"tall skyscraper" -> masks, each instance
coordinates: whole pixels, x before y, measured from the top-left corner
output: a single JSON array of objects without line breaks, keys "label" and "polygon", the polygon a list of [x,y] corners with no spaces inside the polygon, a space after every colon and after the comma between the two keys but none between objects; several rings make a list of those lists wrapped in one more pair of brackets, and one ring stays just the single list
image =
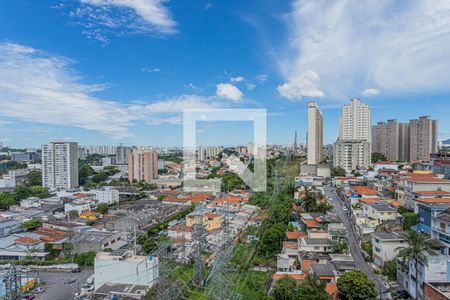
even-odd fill
[{"label": "tall skyscraper", "polygon": [[438,125],[436,120],[432,120],[429,116],[423,116],[418,119],[410,120],[409,126],[410,146],[410,158],[409,160],[411,163],[430,160],[430,154],[438,152]]},{"label": "tall skyscraper", "polygon": [[70,189],[79,186],[78,169],[78,146],[76,142],[50,142],[52,143],[42,145],[42,185],[51,189]]},{"label": "tall skyscraper", "polygon": [[323,119],[321,111],[316,102],[308,102],[308,123],[307,146],[307,163],[310,165],[317,165],[322,161],[323,157]]},{"label": "tall skyscraper", "polygon": [[369,105],[365,103],[361,103],[359,99],[355,98],[351,100],[350,104],[344,105],[342,112],[342,116],[340,120],[340,129],[339,140],[363,140],[369,143],[372,141],[371,134],[371,111]]},{"label": "tall skyscraper", "polygon": [[410,128],[408,123],[403,123],[399,124],[399,160],[404,162],[409,161],[410,157]]},{"label": "tall skyscraper", "polygon": [[116,147],[116,164],[119,165],[124,165],[128,164],[128,156],[131,150],[131,147],[128,147],[120,145]]},{"label": "tall skyscraper", "polygon": [[387,160],[395,161],[399,160],[400,124],[395,120],[389,120],[386,122],[378,122],[377,125],[372,126],[372,152],[376,153],[380,153],[386,156]]},{"label": "tall skyscraper", "polygon": [[144,149],[133,149],[128,156],[128,177],[130,182],[133,182],[135,180],[139,182],[142,181],[149,183],[152,183],[154,179],[158,178],[158,156],[156,151]]},{"label": "tall skyscraper", "polygon": [[352,99],[350,104],[344,105],[342,112],[342,116],[340,119],[340,126],[339,137],[333,148],[333,154],[334,158],[333,165],[336,167],[341,167],[348,171],[350,171],[360,167],[368,168],[371,161],[371,143],[372,139],[371,120],[371,111],[369,105],[364,103],[361,103],[359,99]]}]

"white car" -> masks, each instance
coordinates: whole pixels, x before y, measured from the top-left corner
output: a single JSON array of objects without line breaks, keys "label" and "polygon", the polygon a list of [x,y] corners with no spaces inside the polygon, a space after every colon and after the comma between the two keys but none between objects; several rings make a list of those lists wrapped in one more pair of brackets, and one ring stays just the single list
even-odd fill
[{"label": "white car", "polygon": [[349,210],[347,208],[347,207],[344,206],[343,209],[345,211]]}]

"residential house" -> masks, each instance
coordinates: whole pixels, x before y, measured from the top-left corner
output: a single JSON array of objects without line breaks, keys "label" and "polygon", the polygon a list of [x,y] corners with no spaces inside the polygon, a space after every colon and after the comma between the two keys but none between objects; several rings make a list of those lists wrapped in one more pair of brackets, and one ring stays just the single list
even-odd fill
[{"label": "residential house", "polygon": [[414,194],[418,192],[425,191],[445,191],[450,192],[450,180],[443,179],[439,177],[434,174],[420,174],[414,173],[409,176],[400,178],[399,183],[397,187],[396,194],[396,200],[404,204],[406,208],[410,210],[414,210]]},{"label": "residential house", "polygon": [[[420,261],[419,260],[417,272],[418,276],[416,280],[416,273],[414,261],[411,261],[409,264],[403,265],[400,259],[397,262],[397,281],[402,289],[406,290],[412,298],[425,299],[424,290],[425,282],[441,282],[450,281],[450,255],[439,255],[437,256],[427,256],[427,265]],[[416,298],[416,284],[418,284],[418,294]]]},{"label": "residential house", "polygon": [[405,232],[373,232],[372,235],[373,259],[374,264],[380,268],[388,261],[396,258],[399,252],[399,248],[408,246],[404,238]]},{"label": "residential house", "polygon": [[432,218],[443,212],[445,210],[450,207],[450,203],[437,203],[439,204],[431,203],[417,203],[419,219],[418,223],[414,229],[418,231],[426,234],[431,235],[431,226]]},{"label": "residential house", "polygon": [[298,250],[301,252],[305,252],[305,253],[309,252],[316,253],[331,253],[332,249],[331,245],[331,241],[327,238],[301,238],[299,241],[299,245]]},{"label": "residential house", "polygon": [[431,224],[431,237],[434,239],[439,241],[445,245],[445,247],[443,250],[443,254],[450,255],[450,208],[447,208],[446,210],[437,215],[432,217]]},{"label": "residential house", "polygon": [[362,202],[362,212],[363,216],[366,220],[366,224],[370,227],[375,227],[381,224],[386,221],[391,220],[395,220],[399,216],[398,209],[392,206],[387,203],[381,202],[377,202],[375,203],[371,203],[367,204]]}]

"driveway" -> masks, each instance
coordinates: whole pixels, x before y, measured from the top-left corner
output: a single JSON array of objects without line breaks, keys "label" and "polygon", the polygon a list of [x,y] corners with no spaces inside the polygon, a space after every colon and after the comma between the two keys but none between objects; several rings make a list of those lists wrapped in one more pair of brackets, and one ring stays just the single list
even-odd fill
[{"label": "driveway", "polygon": [[327,197],[332,200],[332,203],[334,207],[334,210],[340,218],[342,223],[347,230],[348,241],[348,245],[351,253],[355,261],[357,268],[367,275],[369,279],[375,283],[376,287],[378,293],[382,295],[382,299],[392,299],[389,290],[386,286],[387,283],[374,273],[372,271],[369,266],[365,260],[360,248],[360,247],[346,211],[344,211],[341,202],[340,198],[334,193],[335,189],[331,187],[323,187]]}]

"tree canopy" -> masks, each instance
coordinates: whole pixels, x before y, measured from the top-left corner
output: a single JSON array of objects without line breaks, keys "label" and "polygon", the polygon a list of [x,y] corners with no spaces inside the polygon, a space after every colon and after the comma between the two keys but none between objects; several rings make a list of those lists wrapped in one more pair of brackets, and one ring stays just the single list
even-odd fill
[{"label": "tree canopy", "polygon": [[337,284],[339,296],[340,300],[374,300],[378,297],[375,289],[375,285],[364,273],[359,270],[354,270],[344,274],[337,280]]}]

